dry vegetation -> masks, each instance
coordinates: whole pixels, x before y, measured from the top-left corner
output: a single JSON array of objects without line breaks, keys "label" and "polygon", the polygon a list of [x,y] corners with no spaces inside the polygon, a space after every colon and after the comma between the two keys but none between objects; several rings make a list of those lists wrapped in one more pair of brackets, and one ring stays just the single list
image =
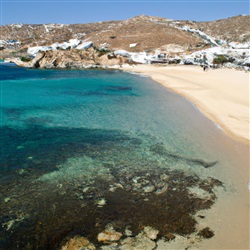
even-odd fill
[{"label": "dry vegetation", "polygon": [[[82,40],[87,39],[92,41],[97,46],[104,43],[108,43],[111,49],[124,49],[130,51],[149,51],[170,44],[174,44],[186,47],[192,50],[198,47],[207,46],[201,38],[189,32],[179,30],[170,25],[175,21],[168,19],[141,15],[124,21],[117,21],[101,22],[85,24],[57,25],[59,24],[35,25],[30,25],[26,24],[19,28],[13,25],[1,26],[1,34],[0,39],[6,40],[9,39],[16,39],[22,42],[22,48],[33,46],[48,45],[57,42],[63,42],[73,38],[77,38]],[[210,22],[179,21],[181,25],[187,25],[191,27],[199,29],[212,36],[216,39],[222,39],[230,41],[234,41],[245,42],[250,40],[250,33],[249,16],[238,16]],[[137,47],[131,48],[129,45],[133,43],[137,43]]]}]

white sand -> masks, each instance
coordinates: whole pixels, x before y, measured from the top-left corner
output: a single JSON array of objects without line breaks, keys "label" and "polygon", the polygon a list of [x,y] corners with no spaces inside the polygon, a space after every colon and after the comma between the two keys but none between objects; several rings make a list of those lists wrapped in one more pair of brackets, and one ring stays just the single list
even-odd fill
[{"label": "white sand", "polygon": [[211,120],[223,128],[226,133],[237,139],[249,144],[249,125],[250,121],[249,116],[249,73],[245,73],[244,71],[238,71],[231,69],[218,69],[214,70],[210,69],[205,73],[200,66],[165,66],[143,65],[138,65],[134,66],[124,65],[123,68],[126,71],[141,73],[148,76],[175,92],[187,98],[205,115]]}]

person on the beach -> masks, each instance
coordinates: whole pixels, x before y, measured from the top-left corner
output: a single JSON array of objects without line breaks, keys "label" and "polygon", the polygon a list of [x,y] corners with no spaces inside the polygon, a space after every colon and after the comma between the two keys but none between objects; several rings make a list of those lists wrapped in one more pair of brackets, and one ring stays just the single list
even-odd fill
[{"label": "person on the beach", "polygon": [[203,66],[202,64],[203,71],[207,71],[209,67],[207,62],[207,58],[205,53],[203,56],[202,62],[203,60]]},{"label": "person on the beach", "polygon": [[207,71],[208,69],[208,64],[204,64],[203,67],[203,71]]},{"label": "person on the beach", "polygon": [[119,56],[119,64],[120,68],[122,68],[123,62],[123,58]]},{"label": "person on the beach", "polygon": [[206,64],[207,64],[207,58],[205,53],[203,56],[203,63]]}]

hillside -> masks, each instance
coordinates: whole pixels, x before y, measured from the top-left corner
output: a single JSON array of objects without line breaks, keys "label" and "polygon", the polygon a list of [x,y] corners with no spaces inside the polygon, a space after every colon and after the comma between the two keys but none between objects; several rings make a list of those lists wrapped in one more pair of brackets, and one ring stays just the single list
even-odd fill
[{"label": "hillside", "polygon": [[[17,24],[1,26],[1,31],[0,40],[16,40],[21,43],[14,46],[8,45],[4,46],[4,49],[11,49],[18,50],[34,46],[50,45],[56,42],[61,43],[73,38],[92,41],[97,46],[104,43],[108,44],[110,49],[124,49],[132,52],[149,51],[172,44],[182,46],[187,50],[196,50],[210,45],[209,42],[205,41],[199,35],[179,29],[176,27],[186,25],[192,28],[198,29],[217,39],[222,39],[227,41],[242,42],[250,41],[250,33],[249,16],[240,16],[209,22],[177,21],[164,18],[154,17],[141,15],[124,21],[112,21],[83,24],[39,24],[35,25],[23,24]],[[130,44],[137,44],[132,48]]]},{"label": "hillside", "polygon": [[238,42],[242,43],[250,41],[250,17],[249,15],[247,16],[237,16],[219,20],[211,22],[204,22],[198,23],[198,28],[203,30],[206,33],[218,39],[226,40],[231,41]]},{"label": "hillside", "polygon": [[173,20],[165,18],[141,15],[122,21],[113,21],[84,24],[42,24],[38,25],[20,24],[14,24],[5,26],[1,26],[0,49],[1,50],[0,57],[26,67],[59,68],[92,68],[101,67],[103,68],[121,66],[124,62],[129,63],[156,63],[209,65],[213,67],[224,66],[233,68],[244,69],[250,66],[250,57],[249,53],[250,43],[250,35],[249,16],[238,16],[211,22],[200,22]]}]

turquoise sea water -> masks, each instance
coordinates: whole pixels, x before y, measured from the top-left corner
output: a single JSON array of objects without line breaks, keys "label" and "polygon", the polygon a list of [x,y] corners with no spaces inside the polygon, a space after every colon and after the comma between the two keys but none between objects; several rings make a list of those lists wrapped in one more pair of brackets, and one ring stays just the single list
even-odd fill
[{"label": "turquoise sea water", "polygon": [[[201,209],[209,208],[215,200],[214,186],[220,186],[224,181],[216,170],[228,164],[234,164],[226,152],[221,152],[225,138],[221,130],[199,113],[192,104],[146,77],[117,71],[91,70],[46,70],[24,69],[11,64],[0,64],[1,84],[1,165],[0,171],[1,201],[1,224],[0,249],[13,249],[14,245],[21,249],[59,249],[67,237],[81,234],[95,242],[97,234],[111,222],[116,229],[122,231],[129,225],[136,234],[141,225],[159,227],[161,237],[167,232],[186,235],[195,231],[195,220],[189,216]],[[211,195],[210,200],[194,197],[187,189],[192,187],[198,187]],[[166,207],[172,207],[176,212],[166,212]],[[229,152],[233,146],[229,143]]]}]

